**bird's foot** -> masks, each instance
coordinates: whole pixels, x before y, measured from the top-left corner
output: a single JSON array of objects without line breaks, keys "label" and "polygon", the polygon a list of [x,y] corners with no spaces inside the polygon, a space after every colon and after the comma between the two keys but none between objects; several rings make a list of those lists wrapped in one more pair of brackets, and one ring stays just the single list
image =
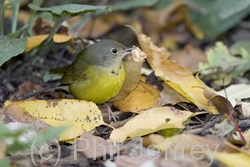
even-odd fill
[{"label": "bird's foot", "polygon": [[115,123],[116,121],[117,123],[117,119],[119,119],[119,117],[115,115],[114,114],[111,109],[107,103],[104,103],[107,108],[108,115],[109,119],[109,123],[111,120],[111,115]]}]

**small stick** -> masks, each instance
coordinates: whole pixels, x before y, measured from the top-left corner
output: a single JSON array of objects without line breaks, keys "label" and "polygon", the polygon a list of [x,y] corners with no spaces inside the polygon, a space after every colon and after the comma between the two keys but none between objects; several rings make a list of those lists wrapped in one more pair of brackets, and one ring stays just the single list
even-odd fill
[{"label": "small stick", "polygon": [[[245,138],[242,134],[241,130],[239,128],[238,123],[237,125],[236,121],[233,116],[233,112],[234,111],[230,110],[230,106],[229,101],[227,101],[229,112],[230,117],[234,124],[236,129],[238,132],[242,140],[242,141],[247,148],[249,148],[249,145]],[[228,97],[226,91],[225,85],[224,82],[224,78],[223,80],[223,87],[225,94],[225,95],[228,100]]]},{"label": "small stick", "polygon": [[61,85],[59,83],[52,86],[48,87],[46,87],[45,88],[32,92],[28,93],[16,98],[15,101],[18,101],[26,99],[39,94],[41,93],[57,87]]}]

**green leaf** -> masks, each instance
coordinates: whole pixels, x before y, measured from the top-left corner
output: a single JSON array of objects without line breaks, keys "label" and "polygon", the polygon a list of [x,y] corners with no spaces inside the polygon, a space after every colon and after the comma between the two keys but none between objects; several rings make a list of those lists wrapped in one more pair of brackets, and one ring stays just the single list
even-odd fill
[{"label": "green leaf", "polygon": [[205,40],[210,40],[214,39],[219,35],[225,32],[234,26],[245,17],[249,15],[250,11],[249,4],[250,6],[250,1],[246,1],[242,0],[240,1],[230,0],[224,1],[226,0],[184,0],[192,5],[189,6],[194,6],[194,10],[190,10],[190,12],[191,20],[201,28],[205,34],[206,38]]},{"label": "green leaf", "polygon": [[224,1],[223,5],[223,9],[225,10],[221,10],[219,13],[219,17],[222,19],[226,19],[246,9],[250,6],[250,1],[248,0],[242,0],[237,2],[234,0],[229,0],[225,3]]},{"label": "green leaf", "polygon": [[228,118],[226,119],[225,119],[221,122],[214,125],[215,126],[209,129],[209,130],[213,135],[218,136],[223,139],[229,140],[233,133],[235,133],[235,127],[232,121],[230,121],[232,120]]},{"label": "green leaf", "polygon": [[234,73],[236,73],[236,75],[238,74],[239,76],[243,76],[245,72],[249,70],[250,68],[250,52],[248,52],[245,48],[241,48],[241,56],[242,58],[239,66],[237,66]]},{"label": "green leaf", "polygon": [[206,63],[199,63],[199,69],[203,75],[204,75],[211,78],[217,82],[215,83],[222,85],[222,80],[224,77],[225,81],[225,85],[229,84],[232,79],[239,76],[243,76],[245,72],[249,70],[250,68],[249,63],[250,65],[250,52],[248,52],[243,46],[240,51],[241,57],[235,57],[229,50],[222,42],[217,42],[215,47],[207,51],[207,58],[208,62]]},{"label": "green leaf", "polygon": [[[1,123],[0,124],[0,141],[5,140],[11,141],[12,142],[7,142],[8,144],[6,150],[7,154],[9,152],[15,153],[28,150],[35,144],[35,146],[39,146],[48,141],[59,136],[62,132],[66,130],[68,127],[64,126],[58,127],[51,127],[36,134],[35,129],[30,125],[16,122],[14,123],[9,123],[13,125],[11,125],[7,126]],[[28,140],[26,142],[24,138]]]},{"label": "green leaf", "polygon": [[0,159],[0,161],[1,167],[11,167],[12,165],[10,163],[8,158],[3,158],[5,159]]},{"label": "green leaf", "polygon": [[36,141],[36,145],[38,145],[42,144],[42,143],[50,140],[57,137],[63,132],[70,127],[66,126],[62,126],[60,127],[50,127],[49,129],[39,132],[35,140],[36,140],[35,143]]},{"label": "green leaf", "polygon": [[28,39],[24,38],[13,39],[6,36],[0,36],[0,66],[10,59],[11,58],[18,55],[24,51],[26,47],[27,40]]},{"label": "green leaf", "polygon": [[1,123],[0,124],[0,141],[6,138],[7,137],[14,135],[13,134],[8,128]]},{"label": "green leaf", "polygon": [[242,40],[238,41],[231,46],[230,49],[231,53],[235,55],[240,55],[241,53],[241,49],[244,48],[249,52],[250,52],[250,40],[248,39],[244,40]]},{"label": "green leaf", "polygon": [[240,58],[235,57],[231,54],[226,46],[221,42],[216,42],[216,46],[215,47],[208,50],[206,54],[207,56],[207,63],[199,63],[199,67],[198,65],[199,70],[205,70],[209,68],[217,68],[221,67],[224,70],[230,69],[230,67],[234,64],[239,62],[240,60]]},{"label": "green leaf", "polygon": [[[240,1],[232,0],[183,0],[187,5],[189,9],[189,14],[193,23],[194,23],[204,32],[205,36],[205,41],[213,40],[214,39],[234,26],[245,17],[247,17],[250,13],[250,1],[248,0],[238,0]],[[165,8],[175,2],[177,2],[173,0],[159,0],[159,2],[155,5],[155,9],[156,9],[160,10]]]},{"label": "green leaf", "polygon": [[81,13],[94,12],[97,10],[100,10],[109,9],[109,7],[103,6],[96,6],[88,5],[70,4],[62,5],[50,7],[46,7],[42,8],[38,6],[31,4],[27,5],[32,9],[35,10],[47,12],[51,12],[52,14],[60,16],[65,13],[71,16],[72,15],[76,15]]},{"label": "green leaf", "polygon": [[158,133],[163,136],[166,137],[170,137],[178,134],[184,129],[174,128],[170,128],[168,129],[164,129],[159,131]]},{"label": "green leaf", "polygon": [[144,6],[146,7],[148,6],[152,6],[156,4],[159,0],[129,0],[131,1],[126,1],[122,3],[120,3],[116,5],[111,8],[112,10],[112,12],[117,11],[123,10],[127,10],[132,8],[136,8]]}]

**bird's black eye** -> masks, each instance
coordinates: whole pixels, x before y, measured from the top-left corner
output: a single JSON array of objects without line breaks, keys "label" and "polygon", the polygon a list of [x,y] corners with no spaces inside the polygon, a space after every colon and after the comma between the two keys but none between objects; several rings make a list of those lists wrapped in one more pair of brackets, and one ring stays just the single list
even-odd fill
[{"label": "bird's black eye", "polygon": [[112,49],[112,51],[115,55],[117,53],[117,49]]}]

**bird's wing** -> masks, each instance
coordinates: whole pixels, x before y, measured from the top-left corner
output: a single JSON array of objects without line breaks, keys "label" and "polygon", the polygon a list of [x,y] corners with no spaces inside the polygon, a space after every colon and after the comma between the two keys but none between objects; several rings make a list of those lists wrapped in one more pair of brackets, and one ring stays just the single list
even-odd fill
[{"label": "bird's wing", "polygon": [[68,67],[67,65],[66,67],[64,67],[53,69],[48,72],[51,74],[55,74],[63,76],[66,71]]},{"label": "bird's wing", "polygon": [[61,78],[61,83],[64,84],[70,84],[76,82],[78,80],[85,80],[87,78],[86,73],[86,72],[90,65],[86,62],[80,59],[76,59],[70,66],[68,66],[67,70],[66,70],[64,75],[62,79]]}]

